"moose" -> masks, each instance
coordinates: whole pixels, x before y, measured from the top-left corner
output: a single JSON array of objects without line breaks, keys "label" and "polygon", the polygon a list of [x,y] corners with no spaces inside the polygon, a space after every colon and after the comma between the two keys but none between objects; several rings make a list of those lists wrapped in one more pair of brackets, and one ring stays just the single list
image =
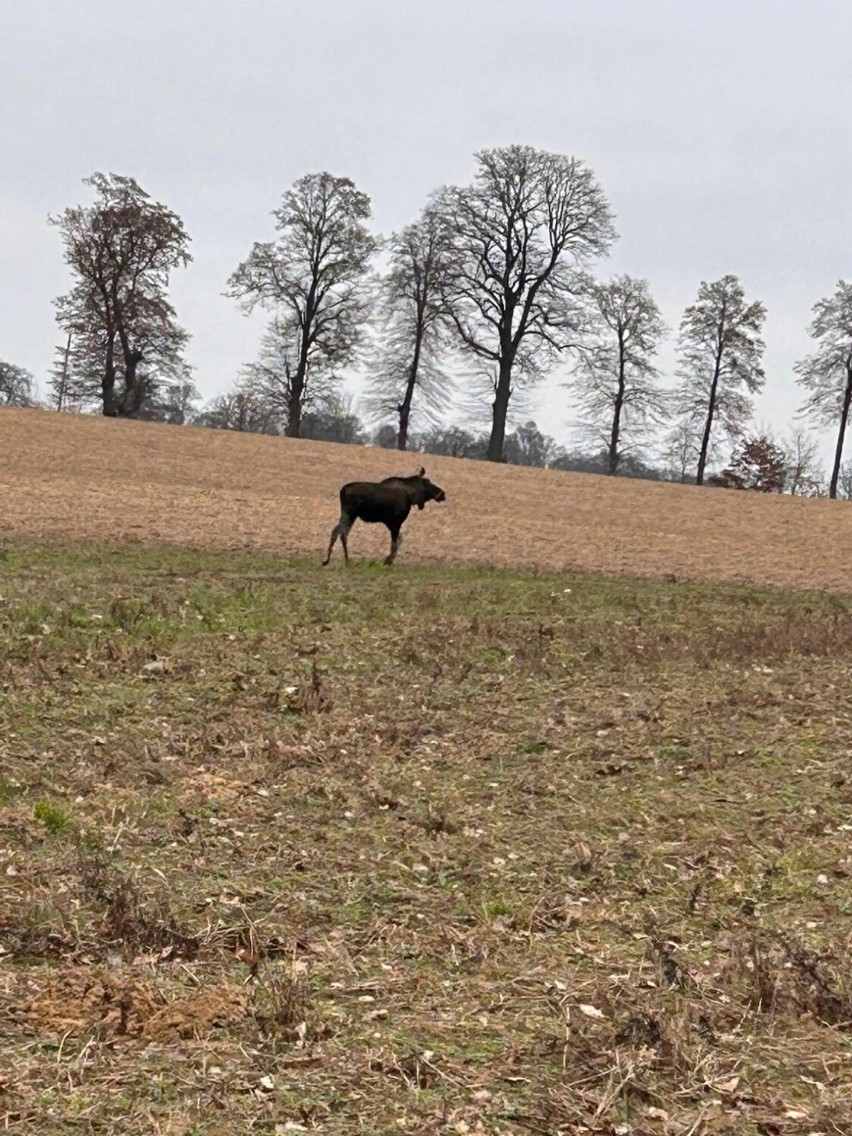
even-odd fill
[{"label": "moose", "polygon": [[447,499],[444,491],[425,477],[425,468],[421,467],[416,475],[408,477],[388,477],[379,482],[354,482],[345,484],[340,491],[341,516],[333,529],[324,565],[329,563],[335,542],[340,537],[346,564],[349,560],[347,538],[355,521],[359,519],[367,523],[383,523],[389,530],[391,537],[390,551],[383,564],[392,565],[401,545],[400,531],[413,505],[422,510],[428,500],[442,502]]}]

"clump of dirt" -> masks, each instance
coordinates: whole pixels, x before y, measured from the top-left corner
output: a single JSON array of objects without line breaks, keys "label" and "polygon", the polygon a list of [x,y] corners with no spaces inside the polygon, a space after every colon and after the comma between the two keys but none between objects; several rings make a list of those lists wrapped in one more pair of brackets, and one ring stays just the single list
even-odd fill
[{"label": "clump of dirt", "polygon": [[236,780],[202,769],[194,774],[191,786],[182,793],[181,801],[185,802],[196,797],[226,803],[239,799],[245,796],[249,790],[249,784],[244,780]]},{"label": "clump of dirt", "polygon": [[76,968],[49,975],[42,980],[28,982],[28,995],[12,1013],[26,1031],[41,1035],[80,1037],[90,1034],[134,1038],[165,1042],[206,1036],[214,1029],[229,1026],[244,1018],[249,1008],[249,1000],[242,988],[224,984],[202,988],[187,995],[170,1000],[152,984],[137,977],[113,973],[104,968]]},{"label": "clump of dirt", "polygon": [[215,1029],[234,1025],[246,1016],[249,1006],[248,997],[242,989],[225,985],[200,990],[189,996],[170,1003],[151,1016],[143,1027],[143,1035],[150,1040],[166,1041],[176,1039],[187,1039],[205,1036]]},{"label": "clump of dirt", "polygon": [[163,1006],[165,1000],[150,983],[136,979],[122,977],[102,968],[73,968],[50,974],[45,978],[28,981],[29,995],[20,1006],[17,1015],[33,1032],[77,1036],[96,1031],[119,1035],[140,1036],[145,1025]]}]

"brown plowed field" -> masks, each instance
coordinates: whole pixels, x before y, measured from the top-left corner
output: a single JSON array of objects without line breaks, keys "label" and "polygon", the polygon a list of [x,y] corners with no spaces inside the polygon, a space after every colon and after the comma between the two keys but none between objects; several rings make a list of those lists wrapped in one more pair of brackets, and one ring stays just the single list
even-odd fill
[{"label": "brown plowed field", "polygon": [[[421,457],[364,448],[35,411],[0,410],[0,535],[32,537],[47,541],[128,541],[228,548],[239,547],[320,558],[336,515],[338,487],[347,480],[413,472]],[[595,571],[848,591],[852,558],[852,506],[846,503],[738,493],[426,457],[427,473],[448,492],[446,505],[431,505],[408,521],[400,564],[436,561]],[[386,551],[387,535],[380,526],[357,526],[349,544],[354,556],[375,556]]]}]

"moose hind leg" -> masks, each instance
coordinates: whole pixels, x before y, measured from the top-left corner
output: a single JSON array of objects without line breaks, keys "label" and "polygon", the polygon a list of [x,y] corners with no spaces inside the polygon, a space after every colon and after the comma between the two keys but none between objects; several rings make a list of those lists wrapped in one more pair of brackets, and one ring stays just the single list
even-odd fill
[{"label": "moose hind leg", "polygon": [[322,563],[324,567],[329,563],[334,545],[339,536],[344,550],[345,561],[348,563],[348,551],[347,538],[348,534],[351,529],[353,522],[346,514],[341,514],[340,520],[333,528],[326,557]]},{"label": "moose hind leg", "polygon": [[329,565],[334,545],[339,535],[339,525],[335,525],[332,530],[329,544],[326,556],[322,563],[323,566]]},{"label": "moose hind leg", "polygon": [[339,525],[340,531],[340,538],[344,553],[345,563],[349,563],[348,543],[347,538],[354,522],[348,518],[342,518]]}]

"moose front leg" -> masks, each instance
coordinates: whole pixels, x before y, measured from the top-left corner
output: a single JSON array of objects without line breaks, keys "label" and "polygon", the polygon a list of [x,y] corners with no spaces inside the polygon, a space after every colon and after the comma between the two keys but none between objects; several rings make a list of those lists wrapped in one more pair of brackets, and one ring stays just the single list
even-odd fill
[{"label": "moose front leg", "polygon": [[402,544],[402,536],[399,528],[391,528],[391,545],[389,555],[384,559],[384,564],[391,567]]}]

